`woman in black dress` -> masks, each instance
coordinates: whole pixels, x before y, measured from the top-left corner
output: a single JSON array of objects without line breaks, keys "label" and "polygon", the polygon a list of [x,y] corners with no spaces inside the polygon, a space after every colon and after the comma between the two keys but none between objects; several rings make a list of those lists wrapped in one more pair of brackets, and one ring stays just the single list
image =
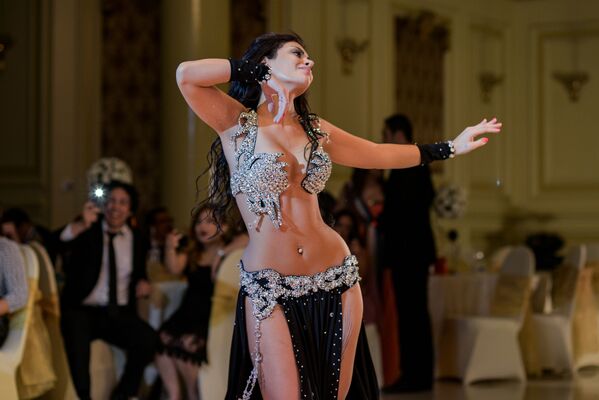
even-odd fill
[{"label": "woman in black dress", "polygon": [[182,235],[175,231],[168,234],[165,249],[165,264],[171,273],[186,275],[188,286],[179,308],[161,327],[159,332],[162,346],[156,361],[162,380],[171,400],[182,399],[179,377],[183,378],[187,399],[194,400],[199,398],[197,384],[198,368],[207,361],[206,345],[213,287],[211,274],[212,266],[222,255],[226,242],[223,232],[218,230],[211,216],[209,207],[203,207],[194,214],[190,231],[190,245],[179,251]]}]

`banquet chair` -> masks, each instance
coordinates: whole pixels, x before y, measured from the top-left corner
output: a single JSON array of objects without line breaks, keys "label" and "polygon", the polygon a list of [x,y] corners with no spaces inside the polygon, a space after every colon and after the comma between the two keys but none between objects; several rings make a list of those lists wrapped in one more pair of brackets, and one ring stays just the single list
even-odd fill
[{"label": "banquet chair", "polygon": [[499,272],[506,258],[509,254],[513,248],[513,246],[503,246],[494,251],[493,253],[489,258],[489,263],[488,270],[491,272]]},{"label": "banquet chair", "polygon": [[17,373],[17,386],[20,399],[27,399],[38,398],[53,389],[56,383],[56,375],[54,371],[52,349],[50,338],[44,319],[44,289],[47,289],[47,277],[45,260],[39,256],[34,243],[27,246],[37,260],[39,268],[39,275],[35,298],[33,306],[31,310],[31,318],[28,329],[22,360]]},{"label": "banquet chair", "polygon": [[572,374],[575,370],[574,350],[572,332],[578,293],[580,289],[579,280],[581,273],[586,261],[586,249],[584,245],[578,245],[573,247],[568,251],[562,264],[553,273],[552,295],[554,308],[550,314],[533,313],[531,321],[531,328],[537,353],[537,361],[541,371],[551,371],[555,373],[568,373]]},{"label": "banquet chair", "polygon": [[200,368],[198,381],[200,398],[204,400],[219,400],[225,398],[227,385],[230,349],[235,317],[235,311],[239,289],[239,273],[238,264],[245,249],[238,249],[228,254],[222,262],[215,279],[214,289],[207,341],[207,354],[208,362]]},{"label": "banquet chair", "polygon": [[9,333],[4,344],[0,350],[0,399],[18,399],[17,372],[22,361],[26,340],[31,323],[32,313],[37,293],[37,289],[39,277],[39,265],[35,254],[31,248],[27,246],[21,246],[21,251],[25,265],[29,291],[28,298],[26,306],[12,315],[10,319]]},{"label": "banquet chair", "polygon": [[534,255],[527,247],[519,246],[511,249],[505,258],[498,275],[492,302],[488,316],[452,317],[444,319],[440,340],[436,374],[438,378],[448,377],[459,378],[467,385],[477,381],[496,379],[507,379],[514,378],[525,382],[526,376],[520,349],[518,336],[523,324],[527,309],[534,270]]},{"label": "banquet chair", "polygon": [[55,276],[54,268],[46,250],[42,245],[33,241],[30,245],[36,254],[40,265],[39,288],[42,296],[40,303],[42,310],[44,323],[46,327],[51,345],[53,370],[56,376],[56,381],[53,388],[37,399],[42,400],[73,400],[77,398],[73,385],[62,337],[60,329],[60,309],[58,288]]},{"label": "banquet chair", "polygon": [[575,369],[578,370],[585,367],[599,367],[599,273],[599,243],[591,243],[585,244],[586,250],[586,262],[578,283],[579,289],[574,317],[573,339],[574,349]]},{"label": "banquet chair", "polygon": [[[90,365],[92,399],[108,400],[114,387],[123,373],[126,362],[126,354],[123,350],[104,341],[98,339],[91,342]],[[147,321],[152,328],[156,329],[176,311],[181,302],[187,287],[187,281],[177,280],[154,283],[152,292]],[[143,380],[149,387],[157,377],[158,372],[152,363],[145,368]]]},{"label": "banquet chair", "polygon": [[599,243],[590,243],[586,244],[587,252],[586,268],[589,268],[593,270],[592,287],[593,285],[594,298],[596,305],[597,310],[599,311]]}]

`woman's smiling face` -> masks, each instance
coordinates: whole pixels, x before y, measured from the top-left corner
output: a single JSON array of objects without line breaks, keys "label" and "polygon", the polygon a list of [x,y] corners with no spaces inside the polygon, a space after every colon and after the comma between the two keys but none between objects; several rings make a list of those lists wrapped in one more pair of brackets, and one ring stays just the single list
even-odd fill
[{"label": "woman's smiling face", "polygon": [[293,41],[286,43],[277,50],[276,56],[272,59],[264,59],[272,71],[272,75],[276,77],[282,84],[290,84],[298,88],[300,93],[305,92],[308,88],[313,80],[312,69],[314,65],[314,61],[310,59],[306,51],[299,43]]}]

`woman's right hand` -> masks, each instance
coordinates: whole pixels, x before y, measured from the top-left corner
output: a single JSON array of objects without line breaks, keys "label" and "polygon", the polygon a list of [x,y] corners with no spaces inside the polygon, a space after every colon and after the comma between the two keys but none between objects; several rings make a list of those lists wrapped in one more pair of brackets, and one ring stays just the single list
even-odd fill
[{"label": "woman's right hand", "polygon": [[167,249],[176,250],[183,235],[182,234],[176,230],[173,230],[167,234],[166,237],[165,241],[165,245]]},{"label": "woman's right hand", "polygon": [[94,223],[98,220],[98,215],[101,211],[96,204],[91,201],[87,201],[83,206],[82,215],[83,222],[86,229],[90,227]]},{"label": "woman's right hand", "polygon": [[500,133],[503,124],[496,119],[498,118],[494,118],[488,121],[485,117],[481,122],[474,126],[468,127],[453,140],[453,143],[456,155],[465,154],[485,145],[488,141],[488,138],[481,138],[477,139],[478,136],[487,133]]},{"label": "woman's right hand", "polygon": [[289,104],[289,93],[286,87],[273,75],[271,78],[261,83],[262,90],[265,96],[269,112],[273,113],[275,110],[275,97],[277,98],[276,105],[276,113],[273,120],[276,124],[283,120],[286,111]]}]

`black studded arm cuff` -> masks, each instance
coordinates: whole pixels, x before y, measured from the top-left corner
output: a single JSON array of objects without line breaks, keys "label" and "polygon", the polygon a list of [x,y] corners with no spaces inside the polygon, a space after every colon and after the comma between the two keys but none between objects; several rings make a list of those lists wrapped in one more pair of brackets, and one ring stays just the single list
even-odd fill
[{"label": "black studded arm cuff", "polygon": [[229,59],[231,67],[230,81],[237,81],[246,83],[267,81],[271,76],[271,70],[266,64],[260,63],[256,63],[246,60],[241,60]]},{"label": "black studded arm cuff", "polygon": [[421,160],[421,165],[429,164],[433,161],[438,160],[443,160],[455,157],[455,149],[452,141],[447,141],[443,142],[439,142],[432,144],[416,144],[420,152]]}]

